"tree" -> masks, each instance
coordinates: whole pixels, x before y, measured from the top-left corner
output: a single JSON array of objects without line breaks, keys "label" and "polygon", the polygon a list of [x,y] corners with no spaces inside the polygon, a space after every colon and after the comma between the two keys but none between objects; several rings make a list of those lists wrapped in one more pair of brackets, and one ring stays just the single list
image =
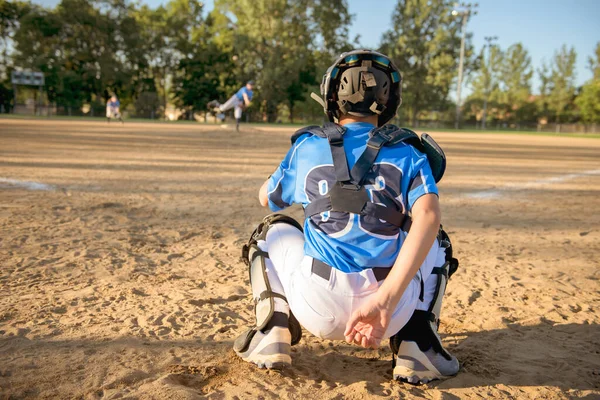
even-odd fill
[{"label": "tree", "polygon": [[582,120],[587,123],[600,123],[600,80],[594,79],[587,82],[582,88],[581,92],[575,101],[581,113]]},{"label": "tree", "polygon": [[[173,93],[177,104],[190,110],[205,109],[207,103],[211,100],[225,97],[227,89],[234,86],[231,77],[236,68],[233,62],[233,38],[230,26],[226,17],[217,11],[213,11],[205,20],[202,16],[200,3],[190,12],[183,12],[177,18],[173,8],[171,15],[171,20],[178,19],[178,26],[186,27],[182,29],[174,29],[170,36],[173,46],[175,57],[179,60],[173,74]],[[184,1],[177,0],[180,4],[178,9],[183,10]]]},{"label": "tree", "polygon": [[[382,40],[381,50],[393,59],[403,75],[403,104],[410,112],[412,124],[416,124],[418,113],[422,110],[442,110],[448,107],[448,95],[456,77],[460,48],[461,19],[452,16],[453,2],[445,0],[399,0],[392,15],[392,29],[385,33]],[[466,70],[473,64],[472,55],[471,35],[468,33],[465,45]]]},{"label": "tree", "polygon": [[20,66],[42,71],[46,76],[46,88],[49,100],[66,105],[79,107],[83,102],[103,103],[102,98],[107,88],[118,88],[125,92],[124,88],[130,83],[132,76],[131,71],[139,67],[139,62],[125,45],[125,37],[129,35],[121,29],[125,26],[130,27],[131,21],[127,16],[127,11],[120,10],[118,15],[109,15],[100,11],[91,0],[62,0],[54,10],[37,9],[28,14],[21,20],[21,27],[15,36],[17,54],[16,59]]},{"label": "tree", "polygon": [[8,68],[12,66],[11,62],[10,51],[13,44],[14,36],[20,25],[20,21],[26,14],[30,12],[32,6],[28,3],[21,1],[14,1],[0,0],[0,82],[8,77],[7,76]]},{"label": "tree", "polygon": [[560,123],[568,106],[572,104],[575,96],[575,74],[576,52],[572,46],[569,50],[565,44],[561,49],[555,53],[552,64],[549,79],[549,92],[547,98],[549,107],[555,115],[556,122]]},{"label": "tree", "polygon": [[531,119],[531,108],[529,107],[531,94],[531,79],[533,75],[533,70],[531,66],[531,58],[526,50],[520,42],[509,47],[505,53],[501,64],[499,92],[499,101],[503,106],[506,120],[514,122],[527,119]]},{"label": "tree", "polygon": [[593,74],[593,79],[600,79],[600,42],[598,42],[596,46],[595,53],[595,59],[594,57],[590,57],[588,58],[589,68],[592,72]]},{"label": "tree", "polygon": [[317,33],[317,42],[320,42],[317,48],[335,58],[343,52],[351,50],[349,34],[349,27],[353,19],[353,15],[349,13],[349,8],[347,0],[312,0],[305,3],[307,7],[311,12],[312,29]]},{"label": "tree", "polygon": [[537,99],[538,119],[542,118],[548,121],[550,117],[550,110],[548,102],[548,98],[550,91],[551,76],[549,64],[544,60],[542,60],[541,64],[537,71],[540,81],[539,95]]},{"label": "tree", "polygon": [[499,107],[497,101],[491,102],[491,100],[498,98],[499,83],[502,78],[502,62],[504,55],[501,49],[497,45],[492,45],[488,48],[483,48],[479,56],[481,60],[479,71],[477,70],[472,81],[472,92],[465,103],[465,108],[470,109],[477,114],[484,109],[488,108],[485,113],[481,118],[488,120],[491,114],[490,109]]},{"label": "tree", "polygon": [[20,1],[12,1],[0,0],[0,112],[4,111],[7,112],[11,107],[14,95],[10,81],[10,73],[14,67],[12,55],[12,49],[14,45],[14,36],[19,28],[21,19],[31,10],[32,6],[28,3]]},{"label": "tree", "polygon": [[189,49],[190,44],[185,41],[191,40],[192,32],[196,31],[203,23],[202,13],[203,7],[199,1],[188,1],[172,0],[165,5],[152,9],[145,5],[141,6],[135,13],[135,18],[141,29],[142,44],[147,68],[143,75],[145,80],[154,79],[154,85],[142,85],[143,91],[138,95],[145,98],[158,98],[158,93],[151,94],[148,90],[154,90],[160,92],[164,112],[168,101],[169,87],[169,78],[173,77],[181,60],[185,57],[184,53]]},{"label": "tree", "polygon": [[[298,102],[303,100],[308,93],[308,88],[316,79],[319,60],[324,59],[331,63],[332,54],[347,46],[348,25],[351,18],[348,12],[347,0],[218,0],[215,5],[223,14],[232,15],[232,22],[235,26],[234,52],[238,59],[242,81],[252,78],[257,81],[259,90],[257,101],[269,121],[275,120],[277,113],[277,104],[285,103],[290,110],[290,116],[294,115],[293,109]],[[323,58],[316,56],[317,51],[325,54]]]},{"label": "tree", "polygon": [[582,120],[587,123],[600,123],[600,41],[596,46],[595,53],[595,57],[589,57],[589,67],[593,74],[593,77],[583,85],[581,92],[575,101],[581,113]]}]

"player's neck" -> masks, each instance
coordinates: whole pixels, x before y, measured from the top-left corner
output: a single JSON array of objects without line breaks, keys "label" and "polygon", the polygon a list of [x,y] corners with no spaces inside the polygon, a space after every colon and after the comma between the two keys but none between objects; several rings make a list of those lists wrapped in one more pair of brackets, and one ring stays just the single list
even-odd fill
[{"label": "player's neck", "polygon": [[377,126],[378,120],[378,116],[374,115],[366,117],[360,117],[349,115],[342,115],[339,120],[339,124],[343,126],[344,125],[352,123],[361,122],[372,124],[372,125]]}]

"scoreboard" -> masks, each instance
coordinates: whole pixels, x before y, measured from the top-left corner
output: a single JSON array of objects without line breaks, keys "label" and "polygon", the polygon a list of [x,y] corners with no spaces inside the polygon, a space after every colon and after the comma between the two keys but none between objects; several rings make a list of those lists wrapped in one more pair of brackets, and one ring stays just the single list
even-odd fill
[{"label": "scoreboard", "polygon": [[43,86],[45,82],[44,79],[44,75],[42,72],[22,71],[13,71],[11,75],[11,80],[12,84],[17,85]]}]

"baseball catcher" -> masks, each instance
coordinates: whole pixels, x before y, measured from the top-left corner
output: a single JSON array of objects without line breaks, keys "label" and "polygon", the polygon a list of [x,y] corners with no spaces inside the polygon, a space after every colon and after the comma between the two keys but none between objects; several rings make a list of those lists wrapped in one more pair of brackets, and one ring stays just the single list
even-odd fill
[{"label": "baseball catcher", "polygon": [[446,160],[443,152],[431,137],[386,124],[394,117],[401,102],[401,74],[387,56],[370,50],[355,50],[341,55],[327,71],[321,85],[321,96],[311,94],[323,107],[330,122],[322,126],[308,126],[293,134],[291,148],[279,166],[260,188],[259,202],[276,212],[294,204],[301,204],[306,216],[302,225],[290,217],[280,214],[269,215],[260,223],[243,249],[242,255],[249,268],[256,315],[256,325],[239,336],[234,343],[234,350],[242,359],[264,368],[278,369],[291,365],[290,347],[301,339],[302,327],[320,338],[346,341],[367,348],[376,348],[388,337],[393,354],[393,378],[414,383],[422,383],[456,374],[460,363],[443,347],[438,331],[440,313],[447,280],[458,267],[448,236],[441,228],[437,183],[444,173]]}]

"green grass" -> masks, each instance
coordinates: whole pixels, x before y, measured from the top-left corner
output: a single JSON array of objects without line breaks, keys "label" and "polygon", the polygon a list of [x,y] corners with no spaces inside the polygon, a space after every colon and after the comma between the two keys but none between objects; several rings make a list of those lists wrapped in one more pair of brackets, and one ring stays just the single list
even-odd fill
[{"label": "green grass", "polygon": [[[36,120],[51,120],[74,121],[83,122],[88,121],[101,122],[106,121],[106,117],[102,116],[96,116],[92,117],[88,116],[53,116],[49,117],[45,116],[23,115],[19,114],[0,114],[0,119],[13,119]],[[154,119],[156,120],[140,118],[125,118],[124,121],[127,122],[154,123],[165,123],[192,124],[205,123],[192,120],[187,120],[169,121]],[[222,123],[215,123],[207,122],[206,125],[219,125]],[[112,122],[120,122],[117,120],[113,119]]]},{"label": "green grass", "polygon": [[549,132],[527,131],[505,130],[492,130],[470,129],[467,128],[463,129],[444,129],[440,128],[436,129],[420,129],[420,128],[415,131],[422,132],[454,132],[459,133],[482,134],[502,134],[521,135],[540,136],[563,137],[592,138],[600,138],[600,133],[561,133]]},{"label": "green grass", "polygon": [[[545,132],[529,131],[499,130],[495,129],[491,130],[471,129],[467,128],[461,129],[447,128],[449,129],[439,128],[410,128],[418,132],[451,132],[475,134],[501,134],[562,137],[589,138],[597,139],[600,138],[600,133],[591,133],[587,134],[581,133],[565,133]],[[77,121],[81,122],[88,121],[92,121],[101,122],[106,120],[104,116],[94,117],[72,116],[54,116],[50,117],[29,115],[9,114],[0,114],[0,119],[13,119],[48,120]],[[209,122],[205,123],[192,120],[179,120],[175,121],[155,120],[139,118],[126,118],[125,122],[153,123],[160,124],[195,124],[212,125],[217,126],[223,123],[219,123]],[[298,123],[267,123],[253,122],[244,125],[255,127],[266,126],[275,127],[300,128],[307,125]],[[231,120],[225,123],[232,123]]]}]

